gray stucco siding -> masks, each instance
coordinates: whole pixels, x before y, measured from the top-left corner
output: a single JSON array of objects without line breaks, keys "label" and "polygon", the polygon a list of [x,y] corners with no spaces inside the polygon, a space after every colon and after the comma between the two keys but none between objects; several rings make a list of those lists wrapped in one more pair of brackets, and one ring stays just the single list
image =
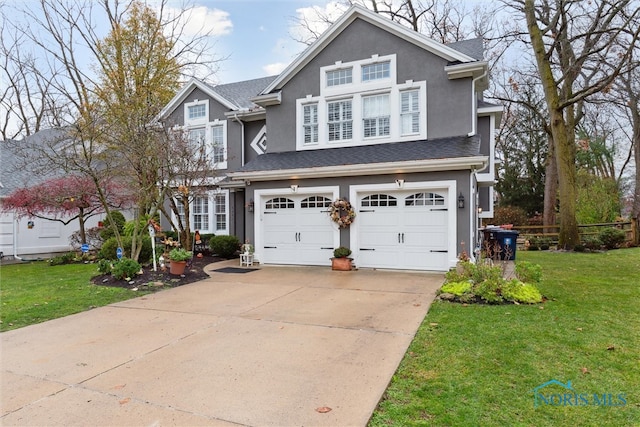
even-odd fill
[{"label": "gray stucco siding", "polygon": [[[471,131],[471,79],[449,80],[444,69],[447,61],[411,43],[361,20],[357,19],[339,35],[288,82],[281,89],[282,101],[280,105],[267,107],[267,132],[269,136],[268,152],[292,151],[296,149],[296,100],[310,95],[320,96],[320,67],[333,65],[337,61],[348,62],[367,59],[376,54],[382,56],[396,53],[396,83],[401,84],[409,80],[427,82],[427,138],[434,138],[465,134]],[[319,118],[319,123],[323,122],[324,118]]]},{"label": "gray stucco siding", "polygon": [[488,156],[490,155],[490,117],[486,116],[478,118],[478,123],[477,132],[481,135],[480,154]]}]

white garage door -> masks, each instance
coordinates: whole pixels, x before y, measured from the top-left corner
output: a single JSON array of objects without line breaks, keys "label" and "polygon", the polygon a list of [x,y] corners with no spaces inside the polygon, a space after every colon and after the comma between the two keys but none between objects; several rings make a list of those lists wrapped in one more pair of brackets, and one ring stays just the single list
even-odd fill
[{"label": "white garage door", "polygon": [[328,208],[331,202],[331,194],[325,195],[309,195],[270,197],[265,197],[261,210],[263,241],[260,261],[267,264],[330,265],[333,254],[335,228],[328,215]]},{"label": "white garage door", "polygon": [[400,191],[359,193],[358,198],[358,214],[357,221],[359,246],[358,251],[358,265],[364,267],[430,270],[446,270],[448,266],[448,239],[449,235],[447,189],[423,191]]}]

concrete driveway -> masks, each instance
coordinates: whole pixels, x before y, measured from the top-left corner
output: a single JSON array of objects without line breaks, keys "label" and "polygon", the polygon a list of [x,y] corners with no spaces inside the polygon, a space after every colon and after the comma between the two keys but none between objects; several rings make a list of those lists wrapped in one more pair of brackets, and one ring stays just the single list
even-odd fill
[{"label": "concrete driveway", "polygon": [[1,334],[1,425],[199,426],[365,426],[426,313],[443,278],[441,274],[363,270],[339,273],[326,267],[263,267],[244,274],[213,271],[226,266],[236,266],[237,261],[212,264],[206,268],[211,279]]}]

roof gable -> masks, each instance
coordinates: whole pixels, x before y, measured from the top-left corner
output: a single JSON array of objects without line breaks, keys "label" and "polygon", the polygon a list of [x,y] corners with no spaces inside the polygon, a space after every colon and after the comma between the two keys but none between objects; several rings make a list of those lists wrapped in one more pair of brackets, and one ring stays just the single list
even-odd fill
[{"label": "roof gable", "polygon": [[256,108],[261,108],[250,100],[257,95],[270,83],[277,77],[275,76],[261,78],[232,83],[213,86],[197,79],[193,78],[186,83],[163,109],[154,121],[157,121],[168,116],[181,104],[182,104],[192,91],[197,88],[222,105],[232,111],[237,111],[250,110]]},{"label": "roof gable", "polygon": [[346,28],[357,19],[363,20],[381,29],[397,36],[426,50],[451,62],[462,63],[476,62],[477,59],[451,47],[438,42],[386,18],[359,5],[353,5],[312,44],[304,51],[272,82],[260,94],[265,95],[280,88],[290,80],[320,52],[330,43]]}]

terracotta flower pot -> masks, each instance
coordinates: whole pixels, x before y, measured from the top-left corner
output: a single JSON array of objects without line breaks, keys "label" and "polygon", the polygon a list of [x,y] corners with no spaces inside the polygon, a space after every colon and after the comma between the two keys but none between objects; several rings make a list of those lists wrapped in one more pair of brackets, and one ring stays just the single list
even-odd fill
[{"label": "terracotta flower pot", "polygon": [[353,259],[344,257],[342,258],[337,258],[333,257],[335,258],[331,258],[332,262],[332,270],[343,271],[348,271],[352,270],[352,260]]},{"label": "terracotta flower pot", "polygon": [[188,261],[175,261],[171,260],[170,263],[170,274],[176,275],[180,275],[184,274],[185,269],[187,262]]}]

